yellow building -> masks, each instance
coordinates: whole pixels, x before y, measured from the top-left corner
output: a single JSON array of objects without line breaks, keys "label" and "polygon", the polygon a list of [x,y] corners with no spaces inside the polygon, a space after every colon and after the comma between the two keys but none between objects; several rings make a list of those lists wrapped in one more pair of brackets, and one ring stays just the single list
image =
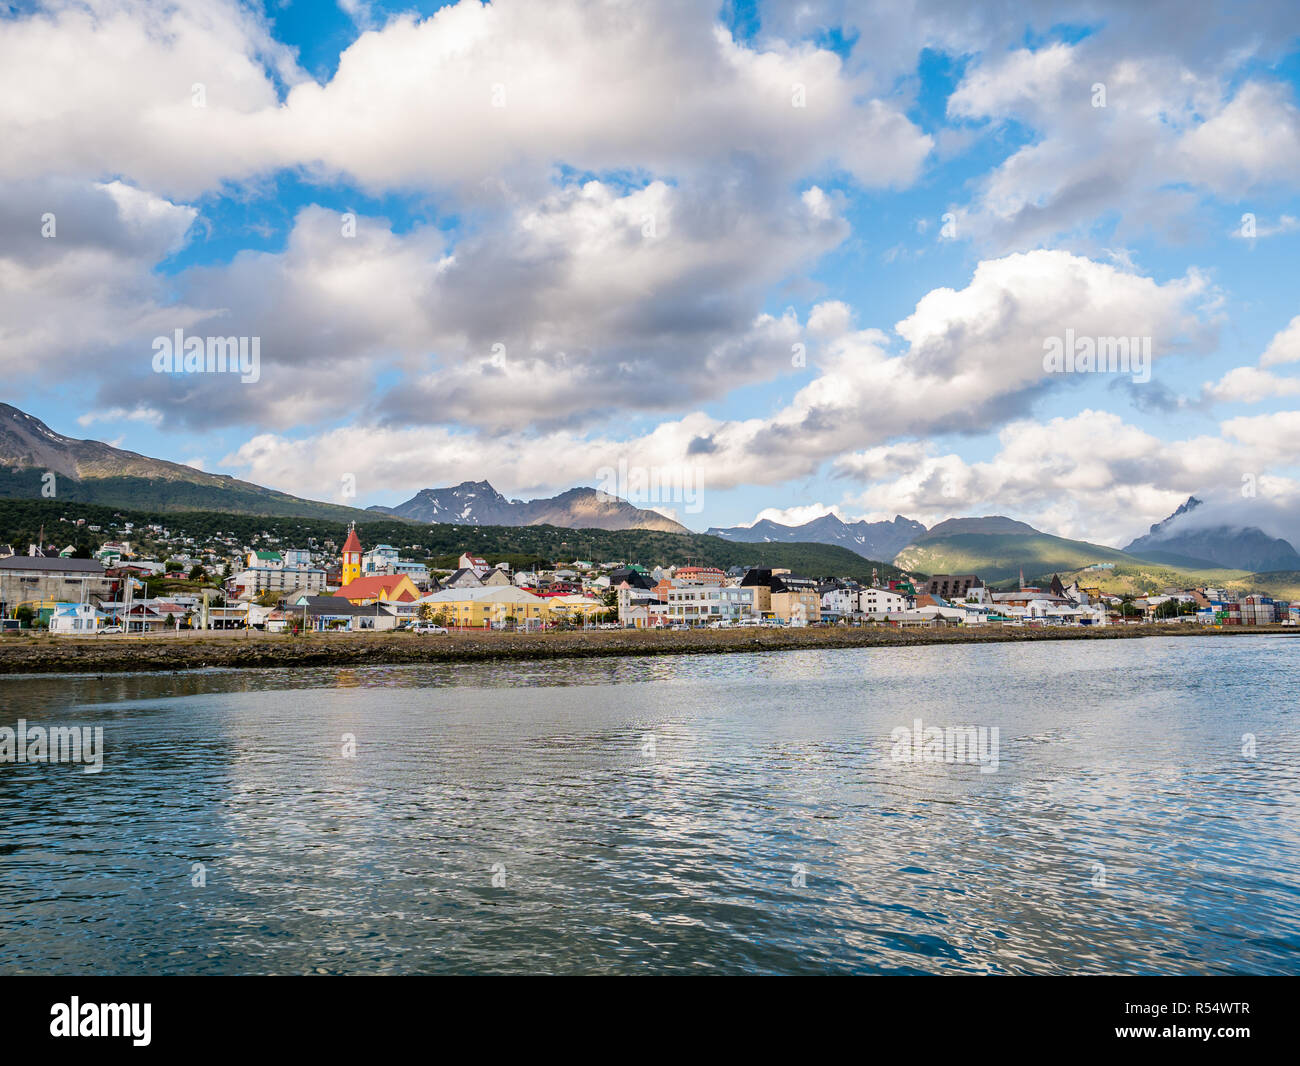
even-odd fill
[{"label": "yellow building", "polygon": [[801,589],[778,592],[772,591],[770,597],[771,609],[777,618],[785,622],[800,621],[811,623],[821,621],[821,599],[815,589],[809,590]]},{"label": "yellow building", "polygon": [[423,615],[430,617],[441,615],[448,626],[488,628],[495,624],[513,623],[517,626],[535,625],[551,621],[553,616],[549,600],[512,586],[486,586],[480,587],[449,589],[428,595],[418,601],[418,607]]},{"label": "yellow building", "polygon": [[374,575],[363,578],[359,577],[347,582],[335,592],[334,596],[341,597],[358,606],[365,606],[375,602],[394,603],[412,603],[420,597],[419,591],[408,575],[400,575]]}]

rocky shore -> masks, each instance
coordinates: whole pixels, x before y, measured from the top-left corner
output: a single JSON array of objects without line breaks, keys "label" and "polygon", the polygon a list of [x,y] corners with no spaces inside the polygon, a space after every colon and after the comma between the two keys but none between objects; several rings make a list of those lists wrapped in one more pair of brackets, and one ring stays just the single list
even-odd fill
[{"label": "rocky shore", "polygon": [[735,653],[759,651],[1071,640],[1107,640],[1167,636],[1195,639],[1211,636],[1300,635],[1300,629],[1279,627],[1218,628],[1184,624],[1036,628],[1004,627],[899,630],[885,627],[674,631],[601,630],[533,633],[457,632],[445,636],[398,633],[314,634],[304,637],[253,632],[214,632],[80,638],[9,634],[0,639],[0,674],[172,671],[207,668],[259,668],[626,656]]}]

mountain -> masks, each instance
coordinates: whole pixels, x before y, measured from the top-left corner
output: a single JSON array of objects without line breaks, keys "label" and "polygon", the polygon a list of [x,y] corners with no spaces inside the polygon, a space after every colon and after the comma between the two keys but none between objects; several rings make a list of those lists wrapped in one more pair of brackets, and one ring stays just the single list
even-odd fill
[{"label": "mountain", "polygon": [[[79,440],[56,433],[40,420],[8,404],[0,403],[0,498],[46,498],[45,486],[52,485],[56,499],[157,512],[217,510],[238,514],[301,516],[345,521],[365,515],[360,509],[306,500],[223,475],[209,474],[185,465],[151,458],[92,440]],[[45,476],[48,472],[55,475],[52,484]]]},{"label": "mountain", "polygon": [[[1122,574],[1138,584],[1160,585],[1178,582],[1180,574],[1170,565],[1157,566],[1118,549],[1047,534],[1027,524],[1000,515],[948,520],[937,524],[904,549],[892,561],[900,568],[928,573],[974,573],[992,584],[1017,580],[1022,571],[1028,583],[1043,585],[1055,574],[1079,576],[1085,584],[1098,582],[1100,575]],[[1107,570],[1086,570],[1099,564]]]},{"label": "mountain", "polygon": [[[1238,589],[1250,589],[1254,575],[1239,567],[1224,567],[1192,558],[1153,559],[1149,551],[1140,557],[1130,552],[1091,543],[1054,536],[1004,517],[992,516],[983,518],[957,519],[938,524],[903,550],[892,560],[897,567],[924,573],[975,573],[991,584],[1014,584],[1022,571],[1028,584],[1045,587],[1055,574],[1067,583],[1077,578],[1083,586],[1099,586],[1108,593],[1139,595],[1168,588],[1208,583]],[[1274,575],[1276,587],[1285,587],[1298,575],[1283,573]]]},{"label": "mountain", "polygon": [[833,514],[828,514],[800,525],[788,526],[765,519],[747,527],[709,528],[707,534],[738,542],[749,543],[789,541],[831,544],[842,546],[868,559],[887,560],[892,558],[904,547],[926,531],[926,527],[918,522],[897,515],[893,521],[846,523]]},{"label": "mountain", "polygon": [[1146,558],[1173,563],[1199,561],[1199,565],[1208,565],[1260,571],[1300,571],[1300,555],[1287,540],[1271,537],[1256,527],[1213,526],[1195,525],[1187,518],[1204,503],[1192,495],[1169,517],[1151,526],[1148,533],[1127,545],[1124,551]]},{"label": "mountain", "polygon": [[1125,564],[1134,562],[1133,558],[1116,549],[1049,535],[1026,526],[1029,532],[998,533],[960,532],[936,535],[934,530],[900,552],[893,561],[895,566],[928,574],[945,573],[976,574],[991,584],[1017,578],[1022,569],[1028,582],[1049,580],[1052,574],[1078,570],[1097,563]]},{"label": "mountain", "polygon": [[506,526],[549,525],[576,529],[585,528],[612,530],[644,529],[676,533],[690,533],[686,527],[654,511],[638,508],[624,500],[606,496],[592,488],[573,488],[554,497],[529,501],[508,500],[486,481],[462,483],[454,487],[421,490],[411,499],[396,507],[373,507],[368,510],[427,523]]},{"label": "mountain", "polygon": [[1045,535],[1027,524],[1001,516],[986,516],[982,517],[949,519],[936,525],[915,538],[914,543],[922,542],[960,535]]}]

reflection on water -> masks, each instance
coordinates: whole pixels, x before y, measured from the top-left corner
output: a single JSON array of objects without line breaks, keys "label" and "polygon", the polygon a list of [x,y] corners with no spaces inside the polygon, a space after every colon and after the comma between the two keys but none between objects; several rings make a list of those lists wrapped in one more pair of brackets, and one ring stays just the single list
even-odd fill
[{"label": "reflection on water", "polygon": [[[0,765],[0,972],[118,973],[375,972],[1295,972],[1300,961],[1297,644],[1279,637],[838,650],[624,660],[0,679],[1,723],[103,725],[108,757],[98,776],[69,765]],[[935,726],[997,726],[1001,740],[997,774],[963,763],[892,761],[890,731],[918,719]],[[1243,734],[1255,736],[1256,756],[1243,756]]]}]

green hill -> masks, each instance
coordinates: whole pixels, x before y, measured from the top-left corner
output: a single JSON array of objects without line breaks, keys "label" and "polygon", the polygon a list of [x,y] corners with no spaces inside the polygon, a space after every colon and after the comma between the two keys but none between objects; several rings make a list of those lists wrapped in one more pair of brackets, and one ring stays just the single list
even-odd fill
[{"label": "green hill", "polygon": [[[58,499],[110,507],[124,507],[156,516],[173,512],[218,509],[224,512],[253,515],[273,514],[343,520],[359,519],[369,513],[360,509],[299,498],[221,475],[205,475],[203,480],[192,481],[178,478],[117,476],[76,479],[71,476],[58,476],[55,485]],[[41,499],[43,470],[0,467],[0,499]]]},{"label": "green hill", "polygon": [[[1077,579],[1085,586],[1097,586],[1107,593],[1139,595],[1177,586],[1220,585],[1235,589],[1264,591],[1265,575],[1255,576],[1248,571],[1217,568],[1190,560],[1140,558],[1113,548],[1036,532],[1032,533],[966,533],[928,538],[901,551],[893,562],[899,567],[929,573],[976,573],[991,585],[1016,583],[1022,570],[1027,583],[1044,586],[1057,573],[1065,583]],[[1278,588],[1287,587],[1287,581],[1300,575],[1281,575],[1272,582]],[[1097,564],[1108,564],[1108,569],[1089,569]]]},{"label": "green hill", "polygon": [[904,548],[894,559],[894,564],[905,569],[931,573],[976,573],[991,584],[1017,578],[1022,568],[1027,580],[1049,577],[1056,572],[1076,570],[1097,563],[1128,563],[1133,559],[1119,550],[1039,533],[962,533],[929,538]]},{"label": "green hill", "polygon": [[[443,562],[467,550],[493,563],[504,560],[518,567],[533,562],[566,562],[575,560],[639,562],[647,566],[693,564],[726,568],[736,565],[783,567],[812,577],[833,576],[869,579],[874,566],[882,578],[900,574],[888,563],[870,561],[840,546],[808,543],[736,543],[703,534],[681,534],[652,530],[569,529],[546,525],[513,527],[424,524],[362,512],[356,528],[365,547],[388,542],[408,557]],[[130,539],[139,541],[147,524],[164,524],[173,536],[194,537],[197,547],[231,540],[235,545],[274,544],[283,547],[342,545],[348,523],[306,516],[262,516],[213,511],[167,513],[85,504],[64,500],[0,499],[0,539],[20,548],[35,540],[43,524],[48,542],[93,550],[129,521],[137,528]],[[75,524],[77,518],[102,527],[97,534]]]}]

